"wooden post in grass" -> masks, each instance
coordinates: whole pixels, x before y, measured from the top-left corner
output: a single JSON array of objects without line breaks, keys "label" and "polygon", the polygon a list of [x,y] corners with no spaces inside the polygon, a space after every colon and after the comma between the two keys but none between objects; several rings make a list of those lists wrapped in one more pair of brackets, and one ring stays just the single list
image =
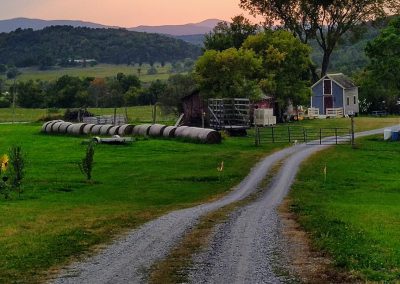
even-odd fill
[{"label": "wooden post in grass", "polygon": [[158,104],[154,103],[153,110],[153,124],[157,123],[156,122],[156,119],[157,105]]},{"label": "wooden post in grass", "polygon": [[351,112],[349,112],[349,115],[351,119],[351,143],[353,150],[355,147],[355,135],[354,118],[354,114],[351,110]]}]

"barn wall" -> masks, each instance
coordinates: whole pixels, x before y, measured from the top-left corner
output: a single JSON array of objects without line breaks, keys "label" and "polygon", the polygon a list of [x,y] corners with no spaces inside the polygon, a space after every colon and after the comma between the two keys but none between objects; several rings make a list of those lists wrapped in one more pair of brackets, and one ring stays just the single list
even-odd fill
[{"label": "barn wall", "polygon": [[337,82],[332,81],[332,92],[334,99],[334,108],[342,108],[344,104],[343,101],[343,88],[336,83]]},{"label": "barn wall", "polygon": [[312,102],[311,107],[316,108],[318,108],[320,112],[320,114],[324,113],[323,108],[323,80],[320,80],[322,81],[312,88],[313,97],[312,95]]}]

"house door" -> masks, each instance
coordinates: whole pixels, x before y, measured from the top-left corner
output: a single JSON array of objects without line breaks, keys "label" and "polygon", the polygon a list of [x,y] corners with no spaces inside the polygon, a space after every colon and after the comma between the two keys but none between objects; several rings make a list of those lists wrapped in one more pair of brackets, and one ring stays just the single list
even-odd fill
[{"label": "house door", "polygon": [[326,114],[326,109],[329,108],[333,108],[333,96],[324,96],[324,114]]}]

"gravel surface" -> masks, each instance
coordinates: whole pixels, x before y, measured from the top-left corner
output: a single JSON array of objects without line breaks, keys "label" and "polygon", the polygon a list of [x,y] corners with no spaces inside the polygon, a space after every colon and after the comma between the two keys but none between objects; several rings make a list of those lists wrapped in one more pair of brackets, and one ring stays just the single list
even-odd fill
[{"label": "gravel surface", "polygon": [[[173,247],[184,235],[189,230],[198,223],[198,218],[209,212],[245,198],[255,191],[275,163],[287,157],[292,155],[275,181],[274,186],[258,201],[242,209],[238,214],[237,218],[231,218],[231,234],[227,233],[222,235],[230,241],[224,242],[220,240],[222,246],[226,245],[228,250],[222,259],[218,254],[216,258],[222,263],[211,262],[209,270],[213,272],[207,276],[213,278],[203,278],[194,274],[193,279],[197,279],[201,282],[220,283],[231,283],[230,279],[234,282],[242,283],[279,282],[274,273],[270,263],[264,264],[271,258],[266,256],[271,254],[275,250],[269,244],[276,244],[275,240],[280,237],[275,234],[278,222],[274,210],[286,194],[297,170],[298,165],[313,152],[323,149],[325,146],[312,146],[298,145],[277,152],[264,159],[254,167],[246,178],[225,197],[217,201],[187,209],[175,211],[145,224],[112,244],[98,254],[82,262],[73,264],[63,270],[58,278],[51,282],[56,283],[141,283],[146,282],[147,273],[152,264],[166,256]],[[206,281],[211,279],[216,281]]]},{"label": "gravel surface", "polygon": [[[248,205],[233,212],[227,222],[215,228],[210,245],[207,249],[193,258],[194,264],[189,273],[190,283],[290,283],[297,282],[295,275],[286,269],[288,253],[280,235],[280,228],[281,224],[277,212],[277,208],[287,194],[295,178],[300,165],[303,161],[318,151],[325,149],[330,146],[311,146],[306,148],[300,147],[289,157],[285,161],[269,187],[259,199]],[[377,133],[377,131],[368,131],[357,135],[358,137]]]}]

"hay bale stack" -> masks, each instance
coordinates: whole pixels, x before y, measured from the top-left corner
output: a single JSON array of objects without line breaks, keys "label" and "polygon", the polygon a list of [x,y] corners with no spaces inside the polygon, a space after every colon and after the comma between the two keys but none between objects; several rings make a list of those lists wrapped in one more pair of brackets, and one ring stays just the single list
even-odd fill
[{"label": "hay bale stack", "polygon": [[67,132],[68,128],[71,127],[72,123],[68,122],[63,122],[59,127],[58,132],[62,134],[68,133]]},{"label": "hay bale stack", "polygon": [[83,129],[83,131],[82,131],[84,135],[88,135],[92,133],[91,132],[92,128],[96,125],[94,124],[86,124]]},{"label": "hay bale stack", "polygon": [[102,125],[99,132],[100,135],[107,135],[109,134],[109,130],[114,126],[110,124],[105,124],[107,125]]},{"label": "hay bale stack", "polygon": [[177,128],[178,127],[172,126],[167,126],[163,131],[163,136],[169,138],[173,138],[175,134],[175,132]]},{"label": "hay bale stack", "polygon": [[133,132],[134,135],[145,136],[147,136],[149,132],[151,125],[149,124],[145,124],[141,125],[138,125],[134,127]]},{"label": "hay bale stack", "polygon": [[154,124],[150,127],[149,132],[149,136],[154,137],[159,137],[163,136],[163,132],[167,126],[165,125],[158,124]]},{"label": "hay bale stack", "polygon": [[125,124],[121,126],[120,127],[118,130],[118,135],[123,136],[127,135],[131,135],[133,132],[133,130],[135,126],[133,125],[127,124]]}]

